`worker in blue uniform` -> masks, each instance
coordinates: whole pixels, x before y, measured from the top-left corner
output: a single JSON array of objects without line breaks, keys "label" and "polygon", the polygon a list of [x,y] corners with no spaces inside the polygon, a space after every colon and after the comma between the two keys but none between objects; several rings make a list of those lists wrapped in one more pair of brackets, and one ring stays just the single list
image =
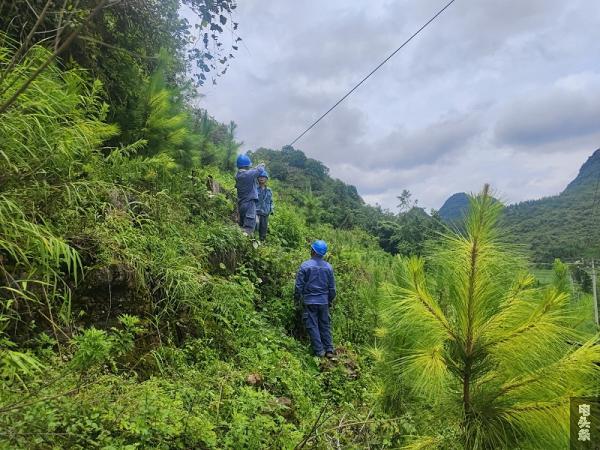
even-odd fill
[{"label": "worker in blue uniform", "polygon": [[258,184],[257,179],[261,170],[264,170],[264,164],[260,164],[255,168],[251,168],[253,162],[246,154],[242,154],[237,157],[236,163],[238,170],[236,177],[236,184],[238,205],[239,217],[239,224],[247,235],[252,235],[256,227],[256,220],[258,196]]},{"label": "worker in blue uniform", "polygon": [[295,298],[303,301],[303,321],[310,338],[314,354],[319,357],[325,357],[333,359],[335,355],[331,330],[330,315],[329,311],[336,296],[335,278],[332,266],[323,259],[328,249],[327,244],[322,240],[317,240],[311,244],[311,258],[302,263],[296,277],[295,290]]}]

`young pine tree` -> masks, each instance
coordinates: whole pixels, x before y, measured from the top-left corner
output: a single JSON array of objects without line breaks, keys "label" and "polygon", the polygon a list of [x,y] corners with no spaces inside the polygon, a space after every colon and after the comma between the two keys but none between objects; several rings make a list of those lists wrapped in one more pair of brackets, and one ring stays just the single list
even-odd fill
[{"label": "young pine tree", "polygon": [[178,166],[188,168],[200,164],[200,137],[195,131],[189,109],[182,97],[182,93],[175,87],[169,84],[165,77],[166,68],[169,63],[169,58],[164,51],[161,53],[159,66],[148,82],[141,100],[132,114],[131,125],[131,130],[125,133],[126,141],[135,142],[142,140],[146,142],[146,146],[137,153],[141,156],[152,157],[158,155],[168,155]]},{"label": "young pine tree", "polygon": [[386,286],[386,303],[381,354],[385,404],[391,409],[401,410],[414,401],[424,423],[420,432],[424,436],[410,444],[414,448],[520,449],[541,449],[568,448],[569,398],[573,396],[596,395],[598,390],[600,351],[598,336],[585,336],[573,329],[567,290],[554,286],[543,288],[536,287],[532,276],[523,273],[524,264],[501,240],[496,221],[503,207],[491,197],[487,185],[481,194],[471,199],[471,206],[463,232],[445,235],[440,247],[426,260],[414,257],[402,260],[396,284]]}]

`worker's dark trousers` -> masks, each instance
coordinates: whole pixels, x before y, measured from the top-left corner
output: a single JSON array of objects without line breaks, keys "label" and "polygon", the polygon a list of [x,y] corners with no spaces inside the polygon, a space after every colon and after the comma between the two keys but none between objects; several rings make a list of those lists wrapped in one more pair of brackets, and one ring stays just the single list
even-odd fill
[{"label": "worker's dark trousers", "polygon": [[269,216],[265,215],[257,214],[257,222],[256,227],[259,234],[259,239],[263,242],[266,238],[268,227]]},{"label": "worker's dark trousers", "polygon": [[239,224],[248,235],[250,235],[254,232],[256,225],[256,210],[257,200],[250,200],[248,201],[243,201],[238,203],[239,219]]},{"label": "worker's dark trousers", "polygon": [[330,323],[329,308],[327,304],[304,304],[303,320],[306,330],[310,337],[313,350],[316,356],[323,356],[327,352],[334,352]]}]

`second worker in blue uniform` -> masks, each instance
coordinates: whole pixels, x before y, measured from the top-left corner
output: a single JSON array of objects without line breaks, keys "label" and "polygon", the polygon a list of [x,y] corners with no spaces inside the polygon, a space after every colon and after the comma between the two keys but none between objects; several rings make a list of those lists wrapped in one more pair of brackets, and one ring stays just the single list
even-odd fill
[{"label": "second worker in blue uniform", "polygon": [[311,259],[302,263],[296,277],[295,290],[295,298],[303,301],[303,321],[310,338],[314,354],[319,357],[325,356],[329,358],[334,358],[334,349],[332,336],[329,310],[336,296],[335,280],[332,266],[323,258],[327,252],[327,244],[321,240],[316,240],[311,246]]}]

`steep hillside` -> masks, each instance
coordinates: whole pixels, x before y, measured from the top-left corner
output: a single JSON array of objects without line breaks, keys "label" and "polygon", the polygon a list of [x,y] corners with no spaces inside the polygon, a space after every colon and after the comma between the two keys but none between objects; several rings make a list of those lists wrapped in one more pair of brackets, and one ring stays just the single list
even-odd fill
[{"label": "steep hillside", "polygon": [[579,174],[560,195],[508,206],[504,213],[503,222],[515,241],[526,246],[535,261],[549,262],[556,258],[571,260],[589,256],[600,257],[600,211],[598,211],[600,199],[595,197],[600,179],[600,150],[596,150],[581,168]]},{"label": "steep hillside", "polygon": [[588,189],[594,185],[594,189],[600,178],[600,149],[595,151],[581,167],[577,177],[570,183],[563,192],[563,194],[575,193],[582,189]]},{"label": "steep hillside", "polygon": [[[159,76],[152,77],[152,101],[143,106],[150,111],[138,134],[143,140],[119,147],[104,144],[122,139],[119,128],[108,122],[101,83],[88,81],[82,69],[65,70],[54,64],[31,81],[31,90],[17,98],[0,119],[0,153],[3,163],[0,186],[0,449],[95,448],[293,448],[300,444],[324,448],[330,438],[340,446],[380,447],[397,432],[372,426],[358,428],[342,425],[390,418],[372,408],[375,389],[372,365],[365,348],[373,342],[377,322],[378,285],[392,274],[393,258],[380,249],[375,239],[359,229],[337,229],[308,216],[309,207],[296,208],[295,193],[279,186],[277,207],[266,246],[242,234],[235,222],[234,173],[227,170],[235,144],[230,134],[222,136],[223,126],[175,102]],[[339,362],[330,364],[314,359],[302,331],[301,316],[292,299],[294,276],[299,264],[309,256],[308,242],[321,237],[330,243],[328,258],[336,272],[338,295],[332,319]],[[18,65],[7,81],[20,86],[48,51],[37,47],[34,55]],[[336,182],[329,193],[332,204],[361,201],[353,190]],[[337,428],[325,436],[313,434],[313,425],[321,418]],[[13,48],[0,48],[0,58],[11,58]],[[12,94],[8,88],[0,93],[0,104]]]}]

